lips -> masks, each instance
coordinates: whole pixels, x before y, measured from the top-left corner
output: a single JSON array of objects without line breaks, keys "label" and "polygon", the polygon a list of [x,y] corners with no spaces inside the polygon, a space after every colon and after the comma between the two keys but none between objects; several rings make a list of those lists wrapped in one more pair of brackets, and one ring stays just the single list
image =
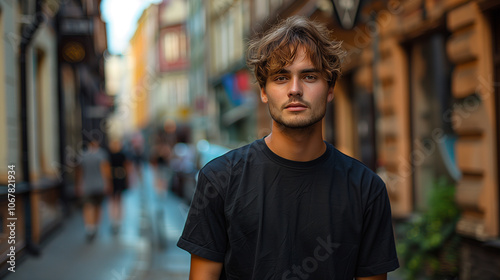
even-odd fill
[{"label": "lips", "polygon": [[297,102],[292,102],[285,106],[285,110],[286,109],[290,111],[302,111],[307,109],[307,106],[301,103]]}]

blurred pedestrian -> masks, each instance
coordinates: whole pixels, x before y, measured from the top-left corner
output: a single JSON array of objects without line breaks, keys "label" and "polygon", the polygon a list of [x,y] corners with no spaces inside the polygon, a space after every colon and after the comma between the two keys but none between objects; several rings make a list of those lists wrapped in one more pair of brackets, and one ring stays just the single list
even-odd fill
[{"label": "blurred pedestrian", "polygon": [[142,184],[143,174],[143,169],[142,171],[144,159],[144,139],[141,133],[139,132],[138,132],[133,135],[131,142],[131,152],[130,156],[132,161],[135,178],[134,182],[136,182],[140,184]]},{"label": "blurred pedestrian", "polygon": [[172,155],[171,163],[170,165],[174,173],[172,183],[172,191],[180,197],[189,199],[192,197],[186,197],[186,191],[189,186],[190,180],[196,171],[195,158],[195,152],[192,146],[183,142],[179,142],[174,145]]},{"label": "blurred pedestrian", "polygon": [[169,166],[170,158],[170,147],[165,142],[161,141],[160,135],[157,135],[156,143],[153,147],[151,151],[150,161],[153,168],[153,172],[155,181],[155,214],[156,226],[153,233],[158,242],[158,249],[165,249],[167,244],[165,213],[165,204],[167,196],[167,192],[172,178],[172,172]]},{"label": "blurred pedestrian", "polygon": [[92,139],[88,145],[87,150],[83,152],[80,164],[77,169],[77,176],[76,191],[82,200],[83,204],[83,215],[87,240],[93,240],[96,235],[101,216],[102,208],[102,203],[106,195],[111,191],[110,172],[110,167],[105,150],[101,148],[98,140]]},{"label": "blurred pedestrian", "polygon": [[228,153],[208,163],[199,173],[197,189],[178,246],[192,253],[190,279],[386,279],[386,273],[399,267],[394,241],[390,206],[384,182],[375,173],[358,161],[345,155],[323,140],[322,121],[325,115],[327,103],[333,99],[335,82],[340,73],[340,58],[342,52],[340,43],[332,40],[330,32],[324,27],[304,17],[294,16],[281,22],[257,39],[250,42],[248,53],[248,65],[253,70],[260,87],[261,101],[267,104],[272,120],[272,132],[262,139]]},{"label": "blurred pedestrian", "polygon": [[169,165],[170,161],[171,150],[169,146],[163,143],[159,143],[154,146],[152,150],[151,163],[154,168],[155,180],[155,184],[157,193],[162,194],[168,190],[172,176],[172,172]]},{"label": "blurred pedestrian", "polygon": [[112,192],[110,202],[110,212],[112,231],[115,235],[118,232],[122,218],[122,194],[129,186],[129,174],[132,168],[131,163],[127,158],[122,148],[122,144],[119,139],[114,139],[110,141],[109,150],[109,160],[111,169],[112,185]]}]

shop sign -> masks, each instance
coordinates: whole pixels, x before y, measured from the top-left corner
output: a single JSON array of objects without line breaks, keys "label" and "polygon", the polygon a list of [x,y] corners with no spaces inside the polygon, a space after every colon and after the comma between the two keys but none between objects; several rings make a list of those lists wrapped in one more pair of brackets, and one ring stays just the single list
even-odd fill
[{"label": "shop sign", "polygon": [[62,49],[62,55],[65,61],[72,63],[76,63],[82,61],[85,57],[85,50],[82,44],[72,41],[65,44]]},{"label": "shop sign", "polygon": [[93,24],[91,20],[89,19],[63,19],[61,23],[61,33],[64,35],[89,35],[93,34]]}]

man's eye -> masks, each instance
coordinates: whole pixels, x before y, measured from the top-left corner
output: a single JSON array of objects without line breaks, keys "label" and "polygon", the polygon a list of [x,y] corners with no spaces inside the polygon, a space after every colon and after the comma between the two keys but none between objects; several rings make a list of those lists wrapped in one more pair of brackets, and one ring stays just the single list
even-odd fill
[{"label": "man's eye", "polygon": [[317,77],[314,75],[308,75],[303,78],[308,81],[313,81],[317,80]]},{"label": "man's eye", "polygon": [[284,76],[278,76],[273,80],[278,81],[285,81],[288,79]]}]

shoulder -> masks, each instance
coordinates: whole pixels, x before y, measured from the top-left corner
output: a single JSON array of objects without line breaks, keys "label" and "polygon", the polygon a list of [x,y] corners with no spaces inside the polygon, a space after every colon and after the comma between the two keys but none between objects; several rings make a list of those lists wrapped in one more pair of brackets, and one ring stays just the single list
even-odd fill
[{"label": "shoulder", "polygon": [[380,177],[379,175],[369,168],[364,164],[358,160],[343,153],[335,148],[334,147],[335,171],[347,177],[350,184],[355,187],[360,188],[361,192],[366,193],[373,197],[379,195],[386,190],[384,181]]},{"label": "shoulder", "polygon": [[206,176],[210,179],[215,177],[220,178],[231,176],[233,172],[239,168],[244,165],[255,161],[261,153],[261,147],[258,139],[256,141],[238,148],[232,150],[212,160],[205,165],[200,171],[200,173]]},{"label": "shoulder", "polygon": [[255,158],[255,156],[258,154],[259,146],[256,140],[254,142],[232,150],[222,155],[215,158],[207,163],[201,170],[202,172],[206,173],[230,169],[242,163],[247,162]]},{"label": "shoulder", "polygon": [[369,168],[363,163],[357,159],[347,155],[337,149],[333,147],[333,150],[335,161],[337,168],[347,169],[348,170],[352,172],[366,172],[376,176],[376,174]]}]

